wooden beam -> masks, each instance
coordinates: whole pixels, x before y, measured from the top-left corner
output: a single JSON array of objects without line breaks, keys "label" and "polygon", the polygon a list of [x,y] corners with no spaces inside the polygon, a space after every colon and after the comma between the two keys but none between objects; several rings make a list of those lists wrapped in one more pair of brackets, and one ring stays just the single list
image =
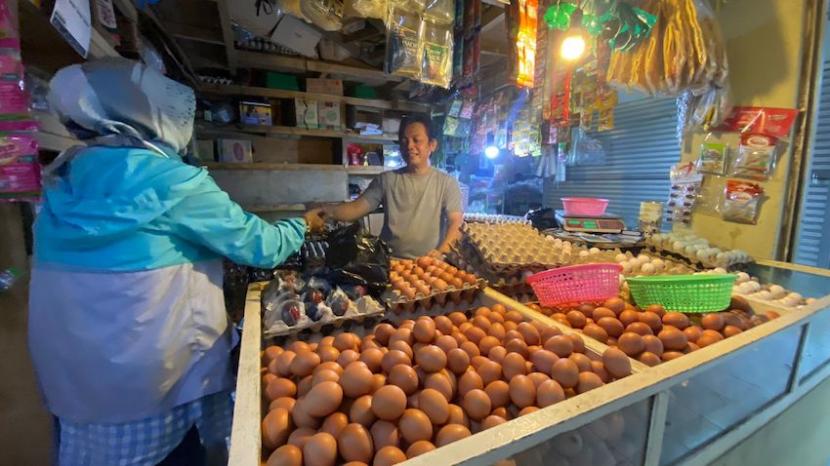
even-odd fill
[{"label": "wooden beam", "polygon": [[224,39],[221,30],[213,30],[201,28],[193,25],[169,21],[164,21],[163,26],[170,35],[179,39],[223,46],[225,45]]},{"label": "wooden beam", "polygon": [[238,52],[234,44],[234,38],[231,23],[228,2],[228,0],[217,0],[217,7],[219,14],[220,22],[222,29],[222,35],[225,48],[226,58],[230,70],[235,73],[238,66]]},{"label": "wooden beam", "polygon": [[359,80],[364,79],[399,82],[405,79],[402,77],[388,74],[376,69],[351,66],[299,57],[293,57],[247,51],[238,50],[238,66],[268,70],[298,72],[306,72],[327,73],[346,76]]}]

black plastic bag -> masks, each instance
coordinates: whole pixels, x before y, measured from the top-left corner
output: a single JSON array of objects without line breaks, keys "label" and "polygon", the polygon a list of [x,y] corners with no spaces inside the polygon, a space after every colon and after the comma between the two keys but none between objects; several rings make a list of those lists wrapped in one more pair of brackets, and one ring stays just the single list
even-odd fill
[{"label": "black plastic bag", "polygon": [[362,285],[367,287],[372,295],[379,296],[388,285],[389,251],[385,243],[363,230],[360,224],[356,223],[331,232],[328,237],[329,246],[326,257],[326,264],[331,271],[329,277],[330,282],[340,285]]}]

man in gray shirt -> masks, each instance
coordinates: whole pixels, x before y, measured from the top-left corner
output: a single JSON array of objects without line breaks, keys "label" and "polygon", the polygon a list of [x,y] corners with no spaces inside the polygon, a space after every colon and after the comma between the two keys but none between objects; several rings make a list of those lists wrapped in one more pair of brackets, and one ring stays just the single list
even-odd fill
[{"label": "man in gray shirt", "polygon": [[385,214],[381,237],[390,247],[394,257],[413,258],[425,255],[439,257],[449,252],[451,247],[460,237],[460,229],[463,219],[461,195],[457,181],[449,175],[430,166],[429,157],[437,147],[437,142],[428,119],[413,117],[402,121],[399,136],[402,153],[407,165],[402,169],[384,173],[373,181],[363,194],[354,201],[324,208],[328,215],[340,221],[354,221],[370,213],[383,203]]}]

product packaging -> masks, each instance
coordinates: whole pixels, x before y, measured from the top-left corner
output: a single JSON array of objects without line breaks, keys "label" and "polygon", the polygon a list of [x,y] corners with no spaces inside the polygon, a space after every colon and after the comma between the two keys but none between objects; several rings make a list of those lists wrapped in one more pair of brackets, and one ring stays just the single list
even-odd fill
[{"label": "product packaging", "polygon": [[383,20],[386,18],[387,6],[387,0],[346,0],[344,3],[344,16],[349,17],[374,18]]},{"label": "product packaging", "polygon": [[691,214],[698,196],[702,182],[702,176],[697,169],[696,164],[692,163],[675,164],[671,170],[670,175],[671,185],[669,198],[667,204],[667,220],[675,224],[688,225],[691,221]]},{"label": "product packaging", "polygon": [[426,20],[421,23],[419,36],[423,49],[423,55],[421,67],[421,82],[445,88],[449,88],[452,78],[453,33],[449,26]]},{"label": "product packaging", "polygon": [[[455,10],[456,6],[454,0],[425,0],[425,9],[424,14],[425,18],[436,23],[444,25],[451,29],[455,19]],[[459,0],[462,4],[464,0]]]},{"label": "product packaging", "polygon": [[750,224],[756,224],[760,205],[764,191],[759,185],[747,181],[739,180],[727,180],[727,181],[720,207],[721,219],[732,222]]},{"label": "product packaging", "polygon": [[421,22],[421,16],[406,5],[393,4],[389,9],[389,14],[387,22],[386,45],[386,72],[388,73],[416,79],[420,79],[421,69],[422,45],[419,40],[419,31]]},{"label": "product packaging", "polygon": [[733,163],[730,173],[731,176],[746,178],[759,181],[763,181],[768,180],[771,176],[775,166],[777,155],[777,139],[772,136],[754,133],[749,133],[742,135],[738,153]]},{"label": "product packaging", "polygon": [[699,164],[699,171],[703,173],[718,175],[723,175],[725,171],[728,151],[728,147],[726,143],[712,142],[703,142],[700,147]]}]

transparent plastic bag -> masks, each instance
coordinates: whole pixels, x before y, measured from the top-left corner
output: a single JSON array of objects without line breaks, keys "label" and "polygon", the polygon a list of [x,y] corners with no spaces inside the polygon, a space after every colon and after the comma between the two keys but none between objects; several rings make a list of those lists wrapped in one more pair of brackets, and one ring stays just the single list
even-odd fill
[{"label": "transparent plastic bag", "polygon": [[439,24],[426,20],[421,23],[419,41],[423,49],[423,55],[421,69],[421,82],[445,88],[449,88],[452,78],[453,33],[449,26]]},{"label": "transparent plastic bag", "polygon": [[717,175],[723,175],[725,171],[727,163],[728,146],[726,143],[718,142],[704,141],[700,147],[700,152],[698,160],[699,168],[699,172]]},{"label": "transparent plastic bag", "polygon": [[764,181],[770,178],[775,167],[777,155],[777,139],[771,136],[750,133],[742,135],[741,142],[730,172],[731,176],[746,178],[759,181]]},{"label": "transparent plastic bag", "polygon": [[667,213],[667,220],[676,225],[688,225],[691,221],[691,215],[698,197],[702,182],[702,175],[698,172],[696,164],[692,163],[675,164],[670,171],[671,187],[668,202],[666,203]]},{"label": "transparent plastic bag", "polygon": [[343,26],[342,20],[344,3],[343,0],[305,0],[300,3],[302,14],[316,26],[326,31],[339,31]]},{"label": "transparent plastic bag", "polygon": [[721,219],[732,222],[750,224],[756,224],[760,205],[764,191],[759,185],[747,181],[737,180],[727,180],[727,181],[720,207]]},{"label": "transparent plastic bag", "polygon": [[[425,6],[424,17],[432,21],[444,25],[451,28],[455,20],[455,0],[425,0]],[[464,0],[458,0],[462,2]]]},{"label": "transparent plastic bag", "polygon": [[386,45],[386,73],[418,79],[420,78],[421,70],[422,45],[419,39],[419,33],[421,18],[419,14],[406,6],[394,4],[390,8],[387,22]]},{"label": "transparent plastic bag", "polygon": [[348,17],[371,18],[375,18],[385,20],[387,11],[387,0],[346,0],[344,4],[344,16]]}]

